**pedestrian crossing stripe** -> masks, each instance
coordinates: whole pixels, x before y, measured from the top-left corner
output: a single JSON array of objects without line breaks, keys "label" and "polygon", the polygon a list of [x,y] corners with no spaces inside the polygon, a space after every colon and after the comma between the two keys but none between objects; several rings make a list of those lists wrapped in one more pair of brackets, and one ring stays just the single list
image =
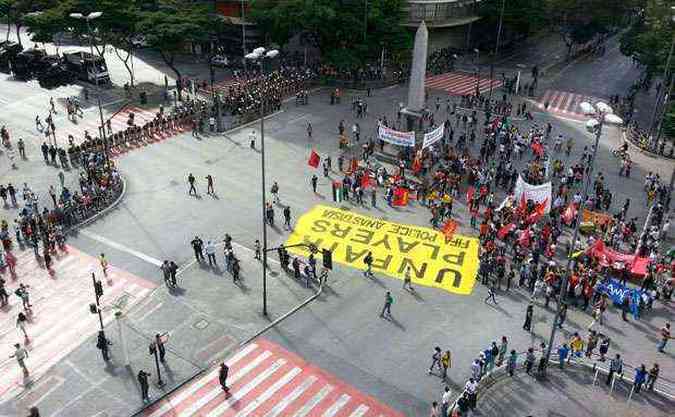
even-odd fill
[{"label": "pedestrian crossing stripe", "polygon": [[142,415],[146,417],[186,417],[190,416],[211,417],[278,417],[282,416],[305,417],[309,416],[334,417],[402,417],[403,414],[358,391],[324,371],[310,364],[296,355],[265,339],[260,339],[246,346],[225,361],[230,370],[227,381],[229,392],[224,394],[219,382],[219,365],[159,402],[147,408]]},{"label": "pedestrian crossing stripe", "polygon": [[600,98],[583,94],[554,90],[545,90],[545,94],[537,100],[536,105],[539,109],[550,112],[569,116],[582,119],[589,118],[582,110],[579,103],[586,102],[593,104],[604,100]]},{"label": "pedestrian crossing stripe", "polygon": [[442,90],[454,95],[471,95],[475,94],[477,85],[481,94],[488,93],[492,87],[493,92],[498,88],[503,85],[503,81],[493,78],[492,80],[485,74],[480,74],[477,76],[474,74],[463,72],[451,72],[427,77],[425,83],[426,88]]},{"label": "pedestrian crossing stripe", "polygon": [[[29,353],[26,363],[33,380],[45,374],[48,370],[99,330],[98,317],[90,313],[88,306],[94,299],[91,277],[91,267],[98,267],[97,259],[66,245],[66,250],[54,255],[51,274],[36,259],[32,250],[15,251],[17,280],[7,279],[6,288],[10,295],[9,304],[2,309],[4,314],[0,320],[0,356],[6,358],[12,355],[14,343],[23,342],[23,334],[15,326],[15,319],[22,306],[21,299],[13,295],[20,282],[29,286],[30,301],[33,313],[26,328],[31,342],[26,346]],[[120,297],[127,296],[127,302],[122,310],[126,310],[148,295],[157,286],[113,266],[109,266],[108,278],[103,277],[100,268],[94,273],[104,284],[104,294],[100,299],[104,326],[114,319],[113,305]],[[0,400],[9,400],[21,392],[23,380],[15,360],[0,361],[0,374],[6,375],[0,382]]]}]

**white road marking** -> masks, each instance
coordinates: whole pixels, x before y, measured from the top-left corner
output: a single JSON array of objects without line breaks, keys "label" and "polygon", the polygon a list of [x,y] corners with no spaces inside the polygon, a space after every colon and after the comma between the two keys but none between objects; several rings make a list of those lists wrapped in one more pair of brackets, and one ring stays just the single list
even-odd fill
[{"label": "white road marking", "polygon": [[79,233],[91,239],[99,242],[105,245],[129,254],[158,267],[162,265],[161,261],[155,258],[134,249],[128,247],[122,244],[111,240],[107,238],[87,230],[81,230]]},{"label": "white road marking", "polygon": [[[65,383],[65,379],[61,377],[57,376],[50,376],[42,380],[31,390],[31,392],[36,390],[39,387],[48,383],[52,386],[34,402],[31,406],[36,406],[46,398],[50,394],[61,386]],[[56,380],[55,382],[52,380]]]},{"label": "white road marking", "polygon": [[158,303],[158,304],[147,311],[141,316],[136,319],[138,321],[142,321],[153,313],[157,311],[163,304],[162,302]]}]

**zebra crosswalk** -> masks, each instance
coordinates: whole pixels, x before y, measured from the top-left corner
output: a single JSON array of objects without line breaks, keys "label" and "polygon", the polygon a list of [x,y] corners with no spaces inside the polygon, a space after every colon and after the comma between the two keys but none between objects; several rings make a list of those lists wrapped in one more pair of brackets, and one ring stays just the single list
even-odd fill
[{"label": "zebra crosswalk", "polygon": [[254,343],[245,346],[226,361],[229,368],[227,383],[229,391],[225,393],[219,383],[219,366],[212,370],[143,411],[142,417],[186,417],[190,416],[211,417],[278,417],[282,416],[305,417],[403,417],[403,414],[379,402],[375,399],[357,390],[281,347],[264,339],[259,339]]},{"label": "zebra crosswalk", "polygon": [[545,90],[544,95],[539,98],[536,103],[536,107],[545,111],[573,118],[584,119],[588,117],[584,114],[579,105],[583,102],[587,102],[593,104],[599,101],[604,101],[603,99],[596,97],[583,94],[554,90]]},{"label": "zebra crosswalk", "polygon": [[481,74],[479,78],[474,74],[463,72],[450,72],[443,74],[426,77],[425,85],[427,88],[434,89],[443,90],[453,95],[471,95],[475,94],[477,85],[481,94],[489,92],[491,84],[493,92],[503,84],[501,80],[496,79],[490,80],[488,76]]},{"label": "zebra crosswalk", "polygon": [[20,282],[27,285],[32,309],[26,329],[29,339],[26,345],[29,355],[26,361],[31,380],[35,380],[91,336],[99,329],[98,316],[91,314],[88,307],[95,300],[91,276],[92,270],[103,283],[104,293],[100,300],[104,325],[112,321],[116,310],[125,310],[147,296],[157,285],[109,265],[107,279],[102,276],[97,259],[82,252],[71,246],[67,246],[65,251],[60,251],[54,257],[51,273],[35,257],[32,250],[13,251],[17,259],[16,277],[12,277],[7,267],[1,270],[7,291],[10,295],[8,305],[0,309],[0,373],[0,399],[9,399],[20,392],[25,381],[15,360],[9,358],[14,352],[13,344],[25,342],[22,332],[16,326],[16,317],[22,309],[21,299],[13,294]]}]

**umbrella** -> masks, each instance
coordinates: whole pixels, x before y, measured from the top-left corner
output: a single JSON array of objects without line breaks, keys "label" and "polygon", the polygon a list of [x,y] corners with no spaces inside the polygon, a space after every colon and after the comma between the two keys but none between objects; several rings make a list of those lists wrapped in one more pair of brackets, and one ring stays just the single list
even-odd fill
[{"label": "umbrella", "polygon": [[579,103],[579,106],[584,114],[588,115],[591,114],[595,113],[595,110],[593,106],[588,102],[584,102],[586,101]]},{"label": "umbrella", "polygon": [[604,113],[611,114],[613,113],[613,109],[608,105],[605,103],[601,101],[600,101],[595,104],[595,108],[600,111]]},{"label": "umbrella", "polygon": [[623,119],[618,116],[614,114],[607,114],[604,119],[606,123],[619,125],[623,124]]}]

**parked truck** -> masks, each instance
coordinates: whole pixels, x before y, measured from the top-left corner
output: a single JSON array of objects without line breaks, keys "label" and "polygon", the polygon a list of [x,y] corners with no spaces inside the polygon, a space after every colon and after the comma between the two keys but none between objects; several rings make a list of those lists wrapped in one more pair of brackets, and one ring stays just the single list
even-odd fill
[{"label": "parked truck", "polygon": [[96,56],[86,52],[78,51],[80,52],[69,52],[63,53],[64,60],[69,70],[76,74],[78,79],[94,84],[103,85],[109,85],[111,82],[109,74],[105,60],[101,56]]}]

